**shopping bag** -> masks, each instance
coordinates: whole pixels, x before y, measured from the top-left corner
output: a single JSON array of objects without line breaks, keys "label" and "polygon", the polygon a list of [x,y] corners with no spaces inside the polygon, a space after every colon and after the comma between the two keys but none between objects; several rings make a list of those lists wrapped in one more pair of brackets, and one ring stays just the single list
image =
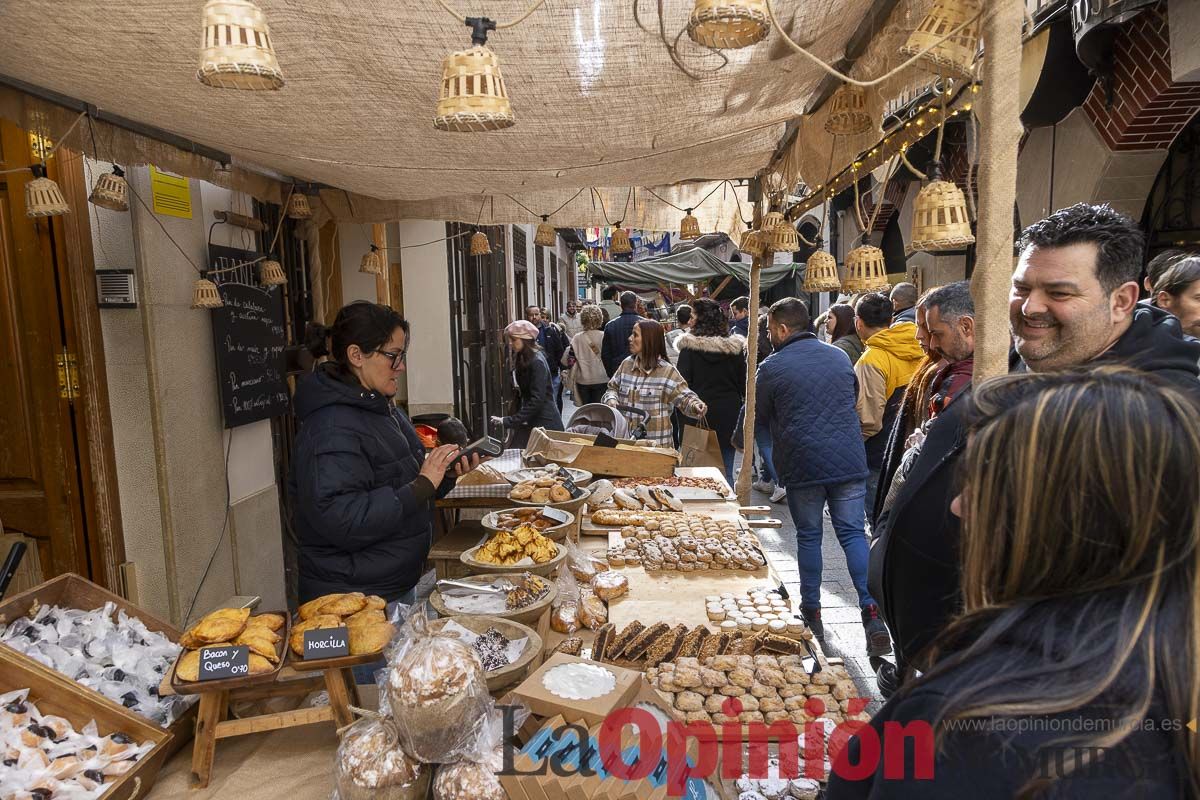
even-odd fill
[{"label": "shopping bag", "polygon": [[680,465],[687,467],[715,467],[724,470],[724,460],[716,432],[710,429],[703,419],[698,426],[684,423],[680,451]]}]

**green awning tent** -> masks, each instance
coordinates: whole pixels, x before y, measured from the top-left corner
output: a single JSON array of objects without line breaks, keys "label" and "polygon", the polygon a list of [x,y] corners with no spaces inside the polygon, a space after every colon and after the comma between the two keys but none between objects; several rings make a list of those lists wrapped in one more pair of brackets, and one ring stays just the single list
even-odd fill
[{"label": "green awning tent", "polygon": [[[682,252],[634,262],[591,261],[587,266],[589,274],[609,283],[636,289],[654,289],[660,286],[677,286],[702,283],[711,279],[731,276],[748,286],[751,263],[723,262],[704,249],[695,248]],[[765,266],[760,275],[762,291],[769,289],[797,269],[803,276],[803,264],[788,263]]]}]

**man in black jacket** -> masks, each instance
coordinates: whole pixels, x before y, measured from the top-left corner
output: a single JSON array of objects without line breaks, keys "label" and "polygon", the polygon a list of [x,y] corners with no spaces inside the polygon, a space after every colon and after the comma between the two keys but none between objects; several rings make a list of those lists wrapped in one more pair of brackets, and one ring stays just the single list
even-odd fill
[{"label": "man in black jacket", "polygon": [[[1144,245],[1142,232],[1133,221],[1106,206],[1076,204],[1028,227],[1021,236],[1021,256],[1013,276],[1010,300],[1010,325],[1015,348],[1010,363],[1011,372],[1060,370],[1085,364],[1121,364],[1151,373],[1180,387],[1200,401],[1200,343],[1183,337],[1177,320],[1162,310],[1137,303]],[[960,609],[959,520],[949,510],[957,491],[956,470],[967,441],[969,404],[960,399],[934,420],[924,445],[892,506],[878,517],[871,554],[870,588],[893,635],[900,676],[911,667],[922,668],[919,656]]]},{"label": "man in black jacket", "polygon": [[601,358],[607,373],[611,377],[629,354],[629,339],[635,325],[643,319],[636,311],[638,300],[638,296],[629,290],[619,296],[621,314],[607,323],[604,329]]},{"label": "man in black jacket", "polygon": [[559,328],[545,316],[537,305],[531,305],[526,308],[526,320],[537,326],[538,330],[537,344],[542,348],[550,370],[552,394],[560,413],[563,407],[561,377],[561,359],[568,346],[564,336]]}]

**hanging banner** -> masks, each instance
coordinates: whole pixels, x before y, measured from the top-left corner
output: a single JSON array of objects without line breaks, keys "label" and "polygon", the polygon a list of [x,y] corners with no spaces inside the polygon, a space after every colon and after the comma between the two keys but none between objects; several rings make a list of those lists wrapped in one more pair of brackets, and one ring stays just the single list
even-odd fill
[{"label": "hanging banner", "polygon": [[150,169],[153,213],[187,219],[193,219],[189,179],[169,173],[161,172],[151,165]]}]

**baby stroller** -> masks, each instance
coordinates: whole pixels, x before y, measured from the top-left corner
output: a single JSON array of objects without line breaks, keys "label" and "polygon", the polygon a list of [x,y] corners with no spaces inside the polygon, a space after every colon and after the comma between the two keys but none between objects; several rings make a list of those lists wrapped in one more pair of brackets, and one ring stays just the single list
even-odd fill
[{"label": "baby stroller", "polygon": [[[649,415],[645,410],[630,406],[619,406],[615,408],[601,403],[591,403],[578,408],[567,423],[566,431],[570,433],[595,434],[603,433],[617,439],[628,439],[637,440],[644,439],[646,435],[645,422]],[[626,415],[637,420],[631,427]]]}]

